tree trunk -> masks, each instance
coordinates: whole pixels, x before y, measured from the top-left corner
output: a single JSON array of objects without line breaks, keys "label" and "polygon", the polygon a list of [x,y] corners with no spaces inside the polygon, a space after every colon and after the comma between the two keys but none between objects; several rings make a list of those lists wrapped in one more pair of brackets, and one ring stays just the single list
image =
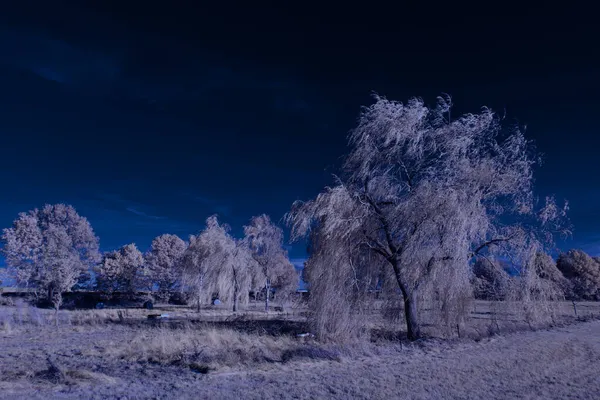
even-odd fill
[{"label": "tree trunk", "polygon": [[233,286],[234,291],[233,296],[233,312],[236,312],[238,308],[238,299],[239,287],[237,276],[238,278],[238,272],[235,267],[236,266],[232,266],[233,278],[234,285]]},{"label": "tree trunk", "polygon": [[413,341],[421,338],[420,323],[419,325],[418,316],[417,301],[416,290],[409,293],[403,290],[404,304],[404,311],[407,328],[407,335],[409,340]]},{"label": "tree trunk", "polygon": [[233,312],[237,312],[238,310],[238,292],[239,290],[236,283],[236,285],[234,285],[233,304]]},{"label": "tree trunk", "polygon": [[203,277],[201,274],[199,285],[199,289],[197,295],[198,296],[197,301],[197,312],[200,313],[200,305],[201,299],[200,301],[203,282]]},{"label": "tree trunk", "polygon": [[268,278],[265,283],[265,289],[266,293],[265,294],[265,311],[267,314],[269,310],[269,306],[270,288],[270,281]]},{"label": "tree trunk", "polygon": [[402,279],[400,268],[396,259],[388,260],[392,265],[397,282],[401,290],[404,302],[404,310],[407,332],[407,336],[409,340],[413,341],[421,338],[421,332],[418,319],[417,296],[417,290],[413,289],[409,290]]}]

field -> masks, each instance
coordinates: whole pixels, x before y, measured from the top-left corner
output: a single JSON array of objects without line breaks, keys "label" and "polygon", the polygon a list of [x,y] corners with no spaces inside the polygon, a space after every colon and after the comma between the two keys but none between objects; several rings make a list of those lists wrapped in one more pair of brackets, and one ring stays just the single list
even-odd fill
[{"label": "field", "polygon": [[[150,311],[141,309],[60,311],[57,321],[52,311],[39,309],[18,302],[14,306],[0,306],[0,398],[88,398],[92,399],[209,398],[277,399],[282,398],[483,398],[487,399],[522,398],[595,398],[600,391],[600,320],[600,303],[577,303],[578,322],[571,303],[563,303],[558,308],[556,326],[550,329],[532,331],[524,321],[512,320],[510,315],[492,312],[495,304],[484,302],[475,303],[465,331],[461,338],[445,339],[432,338],[412,343],[379,335],[370,340],[342,345],[319,343],[305,335],[304,310],[297,309],[267,314],[259,311],[261,305],[253,304],[248,311],[234,315],[222,309],[204,309],[200,314],[184,307],[167,306]],[[169,319],[152,321],[145,317],[151,313],[169,313]],[[496,334],[489,336],[490,326],[495,326]]]}]

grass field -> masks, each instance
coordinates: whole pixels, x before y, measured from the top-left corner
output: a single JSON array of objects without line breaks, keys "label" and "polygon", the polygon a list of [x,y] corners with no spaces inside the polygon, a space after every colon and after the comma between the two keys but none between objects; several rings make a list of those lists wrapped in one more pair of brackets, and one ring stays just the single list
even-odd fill
[{"label": "grass field", "polygon": [[[18,302],[14,306],[0,306],[0,398],[237,398],[450,398],[593,398],[600,390],[600,322],[594,321],[600,314],[600,303],[577,303],[577,316],[590,322],[578,322],[571,303],[558,304],[556,328],[532,331],[524,321],[496,310],[495,303],[474,302],[463,337],[444,340],[432,338],[414,343],[377,337],[373,340],[341,345],[319,343],[304,335],[306,310],[299,308],[265,314],[259,304],[251,304],[247,311],[234,315],[225,309],[209,308],[198,313],[186,307],[164,306],[151,311],[143,309],[120,309],[61,311],[56,319],[53,311],[34,308]],[[169,314],[166,320],[148,321],[147,314]],[[497,326],[496,335],[489,337],[491,325]],[[374,315],[372,324],[375,329],[380,323]]]}]

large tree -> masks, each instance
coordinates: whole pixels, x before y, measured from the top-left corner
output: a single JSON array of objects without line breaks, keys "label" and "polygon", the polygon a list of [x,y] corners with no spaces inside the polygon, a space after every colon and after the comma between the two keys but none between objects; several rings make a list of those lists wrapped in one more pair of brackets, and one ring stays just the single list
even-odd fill
[{"label": "large tree", "polygon": [[164,234],[155,238],[152,242],[150,250],[145,256],[146,267],[150,275],[151,282],[157,286],[159,294],[163,296],[167,296],[180,287],[182,275],[182,262],[184,254],[187,248],[187,243],[176,235],[168,234]]},{"label": "large tree", "polygon": [[[413,99],[404,104],[377,97],[375,103],[363,111],[357,127],[349,136],[350,150],[336,185],[327,188],[312,201],[295,203],[287,219],[292,228],[292,238],[296,239],[318,231],[319,251],[311,257],[308,268],[316,269],[308,275],[318,275],[321,270],[334,269],[334,280],[346,281],[348,272],[366,281],[377,282],[392,279],[401,294],[408,337],[415,340],[421,336],[418,300],[423,291],[432,289],[440,300],[442,310],[453,310],[460,299],[469,295],[470,260],[478,256],[490,256],[494,253],[510,257],[525,277],[531,277],[528,267],[544,242],[551,239],[551,233],[562,228],[558,223],[565,210],[556,206],[552,198],[547,198],[540,208],[533,194],[533,168],[537,161],[529,143],[519,129],[501,130],[501,120],[485,107],[479,114],[467,114],[454,120],[450,119],[450,98],[440,98],[437,107],[428,109],[420,99]],[[377,258],[382,270],[375,269],[373,262],[359,262],[366,252]],[[339,253],[341,245],[345,256],[337,262],[330,254]]]},{"label": "large tree", "polygon": [[19,214],[12,227],[4,230],[2,238],[4,243],[3,251],[8,266],[18,284],[46,292],[47,298],[57,310],[62,303],[62,293],[70,290],[89,270],[99,260],[98,241],[87,219],[79,215],[71,205],[58,204],[47,205],[42,208]]},{"label": "large tree", "polygon": [[293,292],[297,288],[298,282],[298,277],[294,267],[289,260],[287,256],[287,252],[283,247],[283,230],[271,222],[269,215],[264,214],[252,218],[249,225],[244,227],[245,236],[251,249],[253,258],[257,263],[259,267],[256,271],[258,272],[254,278],[255,281],[261,281],[265,291],[265,311],[268,312],[269,308],[269,302],[271,289],[274,288],[282,299],[288,297],[290,292]]},{"label": "large tree", "polygon": [[122,293],[133,293],[140,288],[146,286],[147,274],[144,268],[144,259],[142,254],[138,249],[136,245],[132,243],[123,246],[117,250],[105,253],[101,262],[96,269],[96,282],[97,288],[107,293],[121,292]]}]

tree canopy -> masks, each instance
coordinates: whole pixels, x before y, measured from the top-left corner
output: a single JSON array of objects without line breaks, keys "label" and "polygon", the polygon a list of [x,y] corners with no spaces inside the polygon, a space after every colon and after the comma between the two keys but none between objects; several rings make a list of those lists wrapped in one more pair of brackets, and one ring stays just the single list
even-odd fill
[{"label": "tree canopy", "polygon": [[41,209],[35,209],[19,215],[11,228],[4,229],[2,237],[4,244],[3,252],[6,258],[6,262],[18,284],[23,286],[46,291],[48,300],[52,302],[58,310],[62,302],[62,293],[71,289],[77,281],[100,259],[98,239],[95,235],[87,219],[80,216],[72,206],[63,204],[46,205]]}]

